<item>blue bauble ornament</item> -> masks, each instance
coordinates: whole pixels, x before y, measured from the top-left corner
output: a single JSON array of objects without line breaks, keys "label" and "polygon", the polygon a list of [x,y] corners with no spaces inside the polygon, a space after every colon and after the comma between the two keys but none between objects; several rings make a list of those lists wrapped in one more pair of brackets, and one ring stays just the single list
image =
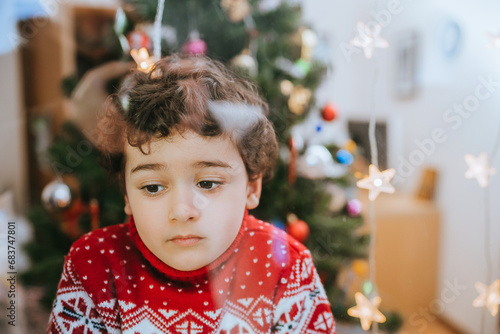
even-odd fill
[{"label": "blue bauble ornament", "polygon": [[351,153],[347,150],[343,149],[341,149],[337,151],[336,156],[338,162],[345,165],[350,165],[353,161],[353,157]]}]

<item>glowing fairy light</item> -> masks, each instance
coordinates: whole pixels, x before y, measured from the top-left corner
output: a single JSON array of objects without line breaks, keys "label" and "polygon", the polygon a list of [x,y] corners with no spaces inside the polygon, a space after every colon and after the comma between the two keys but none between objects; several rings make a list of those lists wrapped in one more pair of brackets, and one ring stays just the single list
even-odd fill
[{"label": "glowing fairy light", "polygon": [[497,314],[500,303],[500,279],[497,279],[494,283],[488,286],[480,282],[476,282],[475,285],[476,290],[481,294],[473,301],[473,307],[486,307],[494,318]]},{"label": "glowing fairy light", "polygon": [[155,62],[155,61],[154,57],[150,57],[148,52],[146,48],[142,48],[138,50],[132,49],[130,53],[134,60],[137,64],[137,68],[141,71],[147,73],[150,71],[153,66]]},{"label": "glowing fairy light", "polygon": [[488,186],[488,180],[490,175],[494,175],[496,172],[496,170],[488,165],[488,161],[487,154],[483,152],[477,157],[472,156],[474,155],[469,154],[465,155],[465,160],[469,167],[469,168],[466,172],[465,177],[469,179],[472,178],[476,178],[480,186],[484,188]]},{"label": "glowing fairy light", "polygon": [[360,318],[362,329],[366,331],[371,327],[372,322],[383,323],[386,321],[386,317],[378,310],[378,306],[379,306],[381,302],[381,297],[377,296],[369,300],[361,293],[357,292],[355,296],[356,303],[357,305],[348,309],[348,313],[350,316]]},{"label": "glowing fairy light", "polygon": [[356,185],[360,188],[367,189],[369,190],[369,200],[374,201],[378,196],[381,192],[390,193],[395,193],[395,188],[391,185],[389,181],[394,177],[395,173],[395,169],[391,168],[381,172],[375,165],[371,164],[369,167],[369,176],[365,178],[358,181]]},{"label": "glowing fairy light", "polygon": [[356,27],[357,33],[356,37],[350,41],[350,44],[356,47],[363,49],[365,57],[369,59],[373,56],[375,48],[386,48],[390,45],[386,40],[380,37],[380,34],[382,27],[380,24],[375,24],[372,29],[366,24],[362,22],[358,22]]}]

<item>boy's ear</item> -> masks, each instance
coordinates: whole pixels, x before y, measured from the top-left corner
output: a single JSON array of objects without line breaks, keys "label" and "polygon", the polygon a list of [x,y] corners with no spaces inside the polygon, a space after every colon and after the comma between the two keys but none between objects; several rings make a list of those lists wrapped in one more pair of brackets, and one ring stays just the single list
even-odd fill
[{"label": "boy's ear", "polygon": [[254,180],[249,181],[247,187],[247,195],[246,208],[249,210],[256,208],[258,206],[262,188],[262,175],[258,174],[260,175]]},{"label": "boy's ear", "polygon": [[124,196],[125,201],[125,205],[124,210],[127,215],[132,216],[132,211],[130,205],[129,200],[127,195]]}]

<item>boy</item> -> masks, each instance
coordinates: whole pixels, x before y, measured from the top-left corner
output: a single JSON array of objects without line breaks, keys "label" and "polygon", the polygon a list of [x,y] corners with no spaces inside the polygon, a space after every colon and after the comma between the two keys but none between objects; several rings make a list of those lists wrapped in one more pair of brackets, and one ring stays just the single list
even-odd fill
[{"label": "boy", "polygon": [[268,108],[251,84],[232,75],[220,63],[203,58],[187,58],[173,56],[162,59],[148,74],[137,71],[126,80],[117,96],[111,100],[106,113],[99,121],[100,135],[97,141],[106,159],[106,167],[117,177],[125,197],[125,212],[131,217],[128,223],[105,228],[86,234],[72,246],[67,256],[48,328],[49,333],[265,333],[335,333],[335,324],[327,299],[308,250],[284,232],[248,214],[259,202],[262,182],[271,179],[278,148],[273,128],[266,116]]}]

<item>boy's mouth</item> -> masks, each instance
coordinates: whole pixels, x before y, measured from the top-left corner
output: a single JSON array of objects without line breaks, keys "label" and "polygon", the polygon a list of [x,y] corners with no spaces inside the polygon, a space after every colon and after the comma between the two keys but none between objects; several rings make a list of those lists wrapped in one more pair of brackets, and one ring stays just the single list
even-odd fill
[{"label": "boy's mouth", "polygon": [[200,240],[204,239],[202,237],[194,235],[176,235],[169,240],[180,246],[191,246],[197,244]]}]

